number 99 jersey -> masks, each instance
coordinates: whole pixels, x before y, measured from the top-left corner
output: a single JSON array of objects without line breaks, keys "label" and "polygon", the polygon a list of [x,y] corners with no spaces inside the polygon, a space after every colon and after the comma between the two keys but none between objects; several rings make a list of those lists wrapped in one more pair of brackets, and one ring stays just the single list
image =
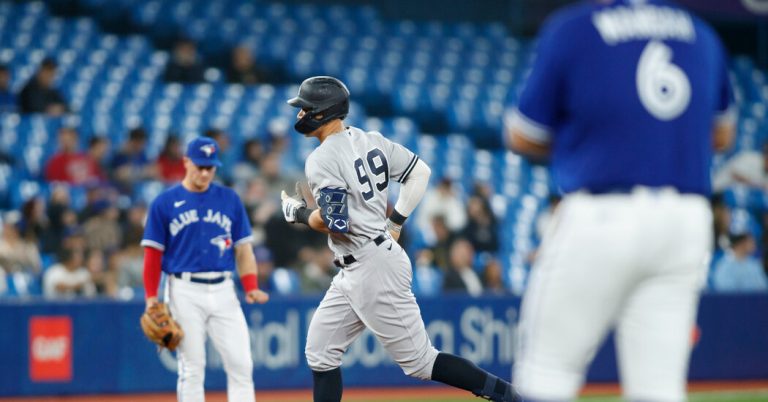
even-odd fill
[{"label": "number 99 jersey", "polygon": [[331,135],[324,140],[309,156],[305,164],[305,171],[313,196],[321,209],[328,208],[328,211],[321,210],[321,216],[334,216],[326,221],[333,233],[329,237],[329,247],[338,255],[349,254],[384,232],[386,228],[388,193],[392,181],[404,182],[418,161],[418,157],[408,149],[387,139],[377,132],[366,132],[354,127],[348,127],[343,132]]},{"label": "number 99 jersey", "polygon": [[520,97],[516,119],[537,142],[552,145],[553,176],[564,193],[582,190],[598,193],[629,190],[634,184],[654,187],[671,186],[683,193],[708,195],[710,191],[710,163],[712,155],[712,128],[716,118],[733,118],[729,108],[732,99],[725,52],[714,31],[696,17],[666,1],[646,0],[619,0],[611,2],[595,2],[568,8],[558,13],[547,22],[541,32],[534,68]]}]

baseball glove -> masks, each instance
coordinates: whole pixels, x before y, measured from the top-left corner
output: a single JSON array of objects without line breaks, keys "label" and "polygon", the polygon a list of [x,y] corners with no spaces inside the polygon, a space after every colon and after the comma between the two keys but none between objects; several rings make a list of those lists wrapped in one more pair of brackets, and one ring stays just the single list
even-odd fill
[{"label": "baseball glove", "polygon": [[174,351],[184,336],[184,332],[181,328],[171,316],[166,303],[156,303],[148,308],[141,317],[140,322],[143,332],[148,339],[162,347],[167,347],[170,351]]}]

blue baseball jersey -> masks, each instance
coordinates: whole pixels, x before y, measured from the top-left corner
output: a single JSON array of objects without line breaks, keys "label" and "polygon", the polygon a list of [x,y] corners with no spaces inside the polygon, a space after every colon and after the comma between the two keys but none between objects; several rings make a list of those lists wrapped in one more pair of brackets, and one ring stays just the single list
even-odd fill
[{"label": "blue baseball jersey", "polygon": [[553,178],[563,193],[585,190],[597,193],[628,190],[637,185],[656,187],[673,186],[683,193],[710,194],[710,167],[713,150],[713,124],[717,118],[734,118],[731,110],[732,94],[727,71],[727,55],[715,32],[706,23],[670,2],[651,0],[618,0],[610,2],[590,2],[563,9],[547,21],[540,34],[536,59],[519,102],[516,120],[531,141],[551,145]]},{"label": "blue baseball jersey", "polygon": [[206,191],[198,193],[188,191],[180,184],[174,186],[161,193],[151,204],[146,222],[142,245],[152,247],[163,251],[162,268],[166,273],[189,272],[222,271],[235,270],[234,246],[246,242],[252,242],[252,232],[246,211],[239,197],[232,189],[213,183]]}]

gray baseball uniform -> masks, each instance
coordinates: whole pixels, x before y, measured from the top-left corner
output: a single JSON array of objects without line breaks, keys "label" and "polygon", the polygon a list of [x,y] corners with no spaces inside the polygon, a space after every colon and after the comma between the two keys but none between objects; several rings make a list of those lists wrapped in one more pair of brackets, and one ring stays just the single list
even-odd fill
[{"label": "gray baseball uniform", "polygon": [[326,371],[340,366],[343,353],[366,327],[370,329],[406,374],[423,379],[430,379],[434,360],[438,353],[429,340],[416,300],[411,290],[412,270],[410,261],[404,250],[391,237],[386,228],[388,193],[391,181],[404,182],[417,162],[418,157],[405,147],[390,141],[377,132],[365,132],[352,126],[342,132],[330,136],[307,158],[305,170],[313,196],[318,200],[324,188],[337,188],[346,190],[349,228],[348,233],[334,233],[329,236],[329,245],[336,255],[336,263],[342,268],[333,281],[310,323],[306,348],[306,355],[310,368],[317,371]]}]

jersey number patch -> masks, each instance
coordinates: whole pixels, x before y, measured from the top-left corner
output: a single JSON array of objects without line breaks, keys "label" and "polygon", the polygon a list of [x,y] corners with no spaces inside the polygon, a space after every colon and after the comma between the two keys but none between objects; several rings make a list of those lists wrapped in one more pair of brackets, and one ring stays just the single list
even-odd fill
[{"label": "jersey number patch", "polygon": [[691,88],[689,80],[685,72],[679,67],[671,63],[672,50],[660,41],[650,41],[643,51],[638,64],[636,75],[636,85],[640,101],[647,111],[659,120],[666,121],[671,120],[681,115],[688,107],[691,97]]},{"label": "jersey number patch", "polygon": [[[367,153],[366,159],[368,167],[371,173],[377,177],[384,176],[382,180],[376,181],[375,186],[376,190],[381,191],[387,188],[389,179],[389,171],[387,159],[380,149],[374,148]],[[374,185],[369,178],[364,166],[364,162],[362,158],[358,158],[354,163],[359,182],[364,187],[361,191],[363,198],[367,201],[374,197]]]}]

